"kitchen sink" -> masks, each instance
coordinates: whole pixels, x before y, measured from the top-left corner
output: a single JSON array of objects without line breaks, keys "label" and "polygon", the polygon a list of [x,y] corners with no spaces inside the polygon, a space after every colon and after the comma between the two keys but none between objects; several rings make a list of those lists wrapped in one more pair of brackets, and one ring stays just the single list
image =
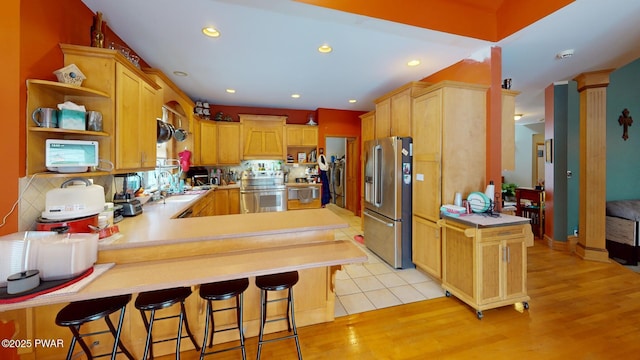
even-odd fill
[{"label": "kitchen sink", "polygon": [[164,199],[165,204],[166,203],[175,202],[188,202],[193,200],[199,196],[199,194],[188,194],[184,195],[180,194],[175,194],[177,195],[172,195]]}]

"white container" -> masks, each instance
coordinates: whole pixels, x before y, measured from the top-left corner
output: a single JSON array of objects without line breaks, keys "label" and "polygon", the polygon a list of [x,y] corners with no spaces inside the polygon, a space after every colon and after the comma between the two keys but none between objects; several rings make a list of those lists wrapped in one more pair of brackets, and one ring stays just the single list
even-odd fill
[{"label": "white container", "polygon": [[[98,214],[104,210],[105,202],[105,197],[104,188],[99,185],[93,185],[84,178],[75,178],[69,180],[62,184],[62,187],[50,190],[46,193],[45,206],[45,211],[42,212],[42,218],[56,220],[61,219],[65,220]],[[73,185],[73,181],[79,181],[84,183],[81,185]]]},{"label": "white container", "polygon": [[10,234],[0,237],[0,287],[6,287],[9,276],[25,270],[36,269],[40,271],[40,277],[43,281],[65,279],[71,278],[81,274],[93,266],[97,260],[98,234],[80,233],[64,234],[48,231],[28,231]]},{"label": "white container", "polygon": [[74,233],[70,234],[62,234],[50,237],[44,237],[35,242],[32,246],[31,259],[35,258],[36,267],[40,272],[40,276],[43,281],[56,280],[72,278],[81,274],[93,266],[97,259],[98,241],[99,235],[96,233]]}]

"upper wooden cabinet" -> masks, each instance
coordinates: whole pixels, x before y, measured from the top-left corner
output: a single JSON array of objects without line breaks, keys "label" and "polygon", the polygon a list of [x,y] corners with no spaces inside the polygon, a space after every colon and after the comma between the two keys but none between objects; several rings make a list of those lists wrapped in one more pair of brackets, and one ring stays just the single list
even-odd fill
[{"label": "upper wooden cabinet", "polygon": [[61,44],[65,65],[76,64],[87,77],[82,85],[106,93],[111,100],[109,106],[102,106],[103,126],[115,129],[115,136],[111,139],[109,159],[113,159],[115,172],[150,169],[155,168],[156,152],[156,118],[162,116],[161,106],[162,100],[158,91],[161,87],[146,74],[130,62],[116,50],[65,44]]},{"label": "upper wooden cabinet", "polygon": [[508,170],[512,171],[515,170],[515,121],[514,117],[515,113],[515,98],[520,92],[504,89],[502,91],[502,135],[501,139],[502,153],[502,163],[501,170]]},{"label": "upper wooden cabinet", "polygon": [[405,137],[412,136],[411,120],[412,112],[412,100],[416,95],[418,90],[430,87],[430,83],[417,81],[408,83],[403,86],[392,91],[375,100],[376,105],[375,116],[375,138],[379,138],[393,136],[398,136]]},{"label": "upper wooden cabinet", "polygon": [[286,141],[287,147],[295,146],[312,147],[317,147],[318,141],[318,130],[317,126],[303,125],[286,125],[286,135],[287,133]]},{"label": "upper wooden cabinet", "polygon": [[234,122],[218,122],[217,127],[218,140],[217,143],[218,149],[217,153],[218,157],[217,165],[238,165],[241,161],[241,144],[240,123]]},{"label": "upper wooden cabinet", "polygon": [[286,120],[286,116],[257,115],[239,114],[243,143],[243,159],[247,160],[252,159],[286,159],[286,151],[283,140]]},{"label": "upper wooden cabinet", "polygon": [[200,140],[200,158],[199,165],[216,165],[218,161],[218,135],[216,122],[208,120],[200,120],[199,134]]},{"label": "upper wooden cabinet", "polygon": [[116,134],[115,138],[116,144],[116,156],[115,169],[134,170],[156,168],[156,145],[157,123],[156,119],[161,113],[161,100],[156,89],[145,82],[133,72],[117,62],[116,67]]}]

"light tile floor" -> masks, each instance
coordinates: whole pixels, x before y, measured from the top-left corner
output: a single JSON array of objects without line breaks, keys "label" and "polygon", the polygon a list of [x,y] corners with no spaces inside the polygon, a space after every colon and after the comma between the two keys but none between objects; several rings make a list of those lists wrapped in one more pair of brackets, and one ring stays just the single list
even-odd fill
[{"label": "light tile floor", "polygon": [[345,240],[350,240],[363,249],[368,256],[368,262],[361,264],[353,264],[344,266],[336,275],[336,293],[335,316],[337,317],[434,298],[443,297],[444,292],[439,284],[435,282],[429,277],[416,269],[394,269],[369,250],[362,244],[354,240],[354,236],[363,234],[360,225],[361,217],[356,217],[352,212],[331,204],[328,208],[349,222],[349,228],[336,230],[335,235],[336,239]]}]

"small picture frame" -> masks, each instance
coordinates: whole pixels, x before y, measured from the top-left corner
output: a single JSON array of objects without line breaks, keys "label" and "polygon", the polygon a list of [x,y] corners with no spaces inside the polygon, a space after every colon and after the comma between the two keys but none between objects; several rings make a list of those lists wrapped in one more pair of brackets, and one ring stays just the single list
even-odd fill
[{"label": "small picture frame", "polygon": [[307,159],[306,153],[302,152],[297,153],[298,163],[302,163],[306,162],[306,157]]},{"label": "small picture frame", "polygon": [[545,162],[548,163],[553,163],[553,148],[552,139],[548,139],[546,140],[545,141]]}]

